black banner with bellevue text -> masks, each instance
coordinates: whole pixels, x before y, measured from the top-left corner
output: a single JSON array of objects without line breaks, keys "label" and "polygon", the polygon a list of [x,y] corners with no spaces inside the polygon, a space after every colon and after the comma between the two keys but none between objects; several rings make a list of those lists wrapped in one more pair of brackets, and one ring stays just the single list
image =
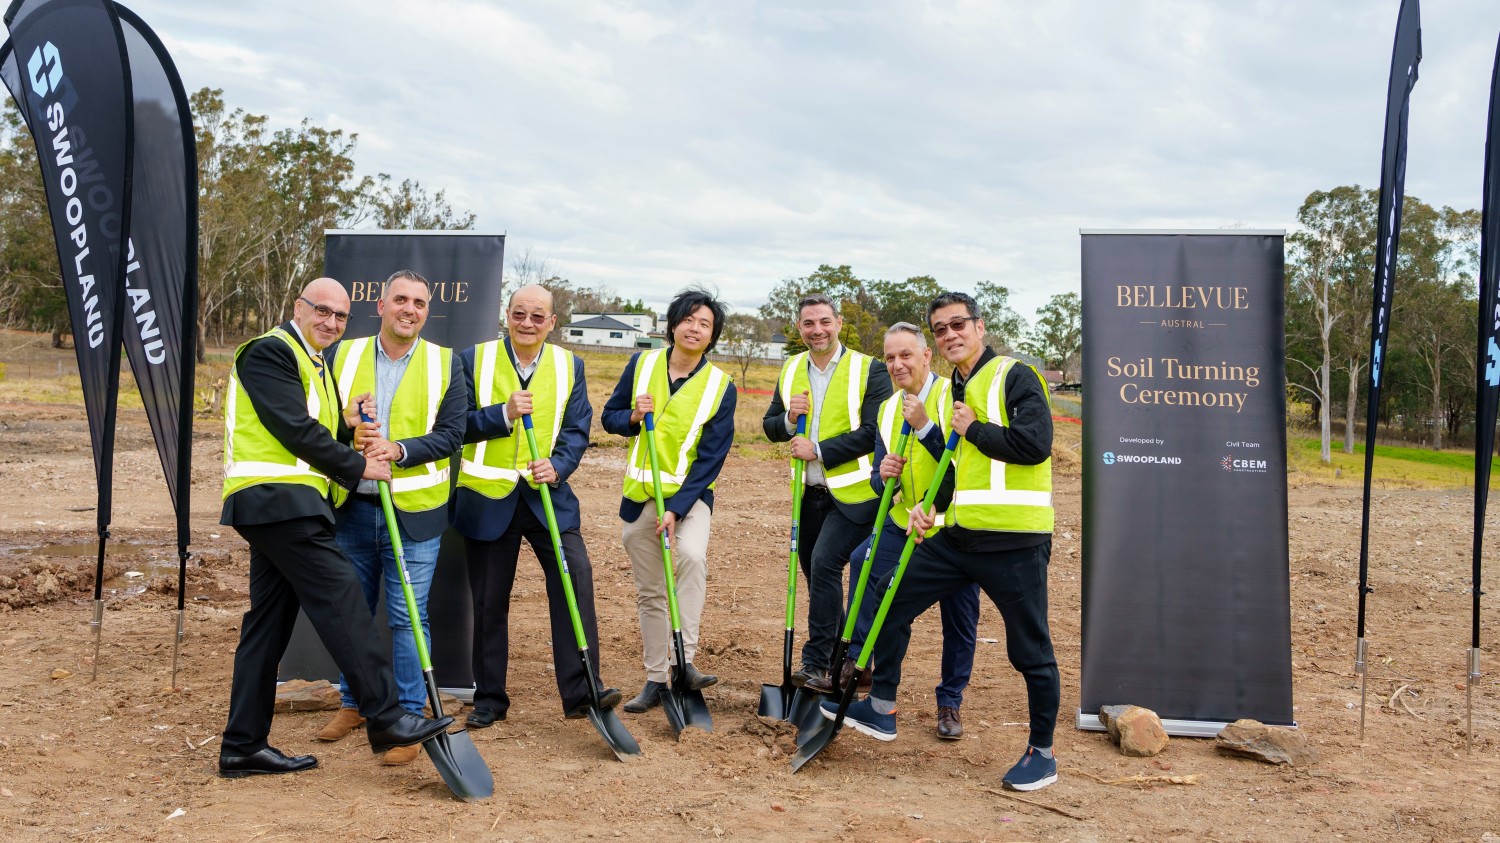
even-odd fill
[{"label": "black banner with bellevue text", "polygon": [[[344,339],[378,335],[380,323],[376,307],[386,278],[397,270],[410,269],[430,280],[434,288],[427,321],[421,332],[421,338],[453,349],[455,353],[499,336],[505,235],[460,231],[330,231],[325,232],[325,274],[342,282],[351,295],[351,312]],[[429,597],[430,648],[435,678],[441,687],[460,693],[473,686],[471,656],[473,615],[462,537],[450,528],[444,535]],[[281,679],[337,678],[339,672],[304,616],[299,616],[292,640],[281,664]],[[385,619],[383,605],[379,613],[383,631]],[[457,477],[456,457],[451,472]]]},{"label": "black banner with bellevue text", "polygon": [[1082,239],[1082,296],[1084,343],[1083,600],[1082,685],[1078,726],[1095,729],[1100,706],[1135,704],[1154,710],[1174,734],[1214,734],[1222,723],[1246,717],[1273,724],[1292,724],[1286,477],[1283,244],[1282,232],[1084,232]]}]

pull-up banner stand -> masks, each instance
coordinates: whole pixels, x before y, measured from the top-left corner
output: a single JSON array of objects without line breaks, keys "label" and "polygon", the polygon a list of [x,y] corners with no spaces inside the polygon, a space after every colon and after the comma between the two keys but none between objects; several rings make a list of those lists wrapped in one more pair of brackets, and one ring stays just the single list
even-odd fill
[{"label": "pull-up banner stand", "polygon": [[[399,269],[412,269],[432,282],[434,289],[421,338],[454,349],[455,355],[468,347],[496,338],[499,334],[504,256],[504,235],[463,231],[362,231],[326,230],[324,274],[341,282],[350,293],[351,311],[344,339],[378,335],[381,322],[376,310],[385,279]],[[473,615],[462,537],[450,528],[443,536],[428,602],[431,656],[438,685],[461,699],[472,699],[472,639]],[[304,615],[299,615],[291,642],[280,665],[280,679],[338,679],[339,671]],[[383,600],[378,610],[378,628],[389,643]]]},{"label": "pull-up banner stand", "polygon": [[1077,728],[1102,729],[1097,712],[1104,705],[1131,704],[1155,710],[1170,735],[1213,736],[1228,722],[1243,718],[1293,726],[1287,528],[1284,339],[1284,231],[1081,231],[1084,355],[1082,689]]}]

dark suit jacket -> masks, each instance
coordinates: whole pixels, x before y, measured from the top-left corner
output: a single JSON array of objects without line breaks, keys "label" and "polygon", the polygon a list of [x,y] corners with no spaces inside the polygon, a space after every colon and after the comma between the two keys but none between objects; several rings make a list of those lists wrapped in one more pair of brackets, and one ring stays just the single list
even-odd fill
[{"label": "dark suit jacket", "polygon": [[[817,441],[825,468],[837,466],[874,452],[879,429],[878,410],[881,403],[892,394],[891,382],[883,361],[872,358],[866,380],[866,388],[861,405],[859,426],[845,433]],[[794,436],[786,428],[786,409],[778,389],[774,390],[772,400],[763,420],[763,430],[772,442],[787,442]],[[848,518],[857,523],[872,523],[878,508],[878,499],[855,505],[848,505],[835,499],[836,507]],[[851,350],[846,347],[845,355]]]},{"label": "dark suit jacket", "polygon": [[[581,527],[580,504],[566,481],[578,466],[589,443],[592,408],[588,400],[583,361],[574,355],[573,383],[550,457],[559,478],[550,493],[560,532]],[[545,513],[540,493],[523,480],[506,498],[495,500],[465,488],[458,488],[454,501],[453,525],[467,538],[486,541],[497,540],[509,526],[518,501],[524,501],[539,522],[545,523]],[[519,419],[508,429],[502,413],[506,395],[497,396],[497,403],[482,409],[477,408],[478,392],[475,387],[475,348],[462,351],[461,359],[468,398],[467,428],[463,440],[465,444],[526,434]],[[514,358],[509,339],[502,340],[502,350],[513,363]]]},{"label": "dark suit jacket", "polygon": [[[439,405],[433,429],[423,436],[397,440],[406,450],[406,459],[394,463],[401,468],[410,468],[432,462],[447,456],[455,458],[450,462],[450,477],[458,471],[458,453],[462,446],[469,402],[460,355],[456,353],[452,357],[449,384]],[[449,523],[448,502],[424,512],[409,513],[397,508],[396,514],[401,526],[414,540],[423,541],[441,535]],[[326,359],[331,362],[336,359],[338,343],[326,350]],[[347,512],[347,503],[334,514],[340,525]],[[409,363],[403,378],[413,373]],[[342,396],[341,401],[347,403],[352,396]]]},{"label": "dark suit jacket", "polygon": [[[337,438],[309,415],[296,352],[281,341],[270,337],[254,340],[238,357],[235,371],[259,419],[269,433],[289,451],[346,488],[354,488],[364,471],[366,459],[348,446],[351,433],[339,417]],[[322,517],[333,523],[333,514],[328,499],[306,485],[282,483],[262,483],[237,491],[224,501],[220,523],[232,526],[265,524],[305,517]],[[290,321],[280,326],[296,337]]]}]

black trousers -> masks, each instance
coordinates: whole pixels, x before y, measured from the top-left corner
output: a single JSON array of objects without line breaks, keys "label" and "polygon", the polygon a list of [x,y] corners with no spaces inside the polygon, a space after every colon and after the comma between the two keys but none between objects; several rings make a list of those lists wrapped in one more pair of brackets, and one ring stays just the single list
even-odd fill
[{"label": "black trousers", "polygon": [[[504,715],[511,704],[506,690],[509,644],[508,623],[510,604],[521,540],[525,539],[536,555],[543,571],[548,599],[555,675],[564,711],[591,697],[581,661],[549,530],[525,504],[517,506],[510,525],[500,538],[491,542],[465,538],[468,574],[474,603],[474,615],[472,663],[475,685],[474,706],[492,709]],[[596,672],[602,676],[594,602],[591,565],[579,530],[562,531],[560,537],[569,568],[580,618]]]},{"label": "black trousers", "polygon": [[288,645],[299,609],[304,609],[321,641],[346,679],[362,713],[375,728],[385,728],[401,716],[388,648],[383,647],[353,568],[335,542],[332,524],[321,518],[307,517],[269,524],[234,527],[250,546],[249,594],[251,606],[242,621],[239,644],[235,654],[228,720],[221,750],[230,755],[250,755],[266,747],[272,721],[278,665]]},{"label": "black trousers", "polygon": [[[914,619],[932,605],[959,588],[975,582],[997,607],[1004,622],[1008,657],[1014,669],[1022,674],[1027,690],[1032,747],[1051,748],[1060,701],[1060,679],[1048,625],[1047,569],[1050,556],[1050,541],[1038,546],[991,553],[964,552],[953,545],[944,529],[916,547],[875,644],[873,696],[885,700],[895,700]],[[889,588],[894,572],[878,582],[874,599],[881,600]]]},{"label": "black trousers", "polygon": [[870,535],[873,523],[856,523],[840,512],[829,490],[809,486],[804,489],[801,505],[798,538],[799,565],[808,583],[808,634],[801,653],[802,667],[823,671],[830,668],[839,639],[845,606],[843,595],[843,573],[853,551]]}]

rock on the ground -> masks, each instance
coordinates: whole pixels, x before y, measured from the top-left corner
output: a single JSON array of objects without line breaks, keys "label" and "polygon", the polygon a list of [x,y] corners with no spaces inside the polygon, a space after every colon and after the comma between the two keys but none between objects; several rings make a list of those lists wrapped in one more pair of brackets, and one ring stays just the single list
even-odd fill
[{"label": "rock on the ground", "polygon": [[275,712],[336,710],[342,705],[338,689],[326,680],[290,680],[279,685],[276,693]]},{"label": "rock on the ground", "polygon": [[1316,762],[1318,758],[1317,750],[1308,744],[1306,737],[1303,733],[1291,729],[1271,727],[1254,720],[1242,719],[1228,725],[1216,737],[1216,746],[1222,751],[1277,765],[1305,766]]},{"label": "rock on the ground", "polygon": [[1111,742],[1118,746],[1120,739],[1120,735],[1117,720],[1125,711],[1132,707],[1128,705],[1108,705],[1100,707],[1099,718],[1104,726]]},{"label": "rock on the ground", "polygon": [[1157,755],[1167,747],[1169,739],[1157,714],[1149,709],[1136,706],[1130,706],[1114,720],[1119,734],[1119,745],[1121,754],[1132,757],[1149,757]]}]

